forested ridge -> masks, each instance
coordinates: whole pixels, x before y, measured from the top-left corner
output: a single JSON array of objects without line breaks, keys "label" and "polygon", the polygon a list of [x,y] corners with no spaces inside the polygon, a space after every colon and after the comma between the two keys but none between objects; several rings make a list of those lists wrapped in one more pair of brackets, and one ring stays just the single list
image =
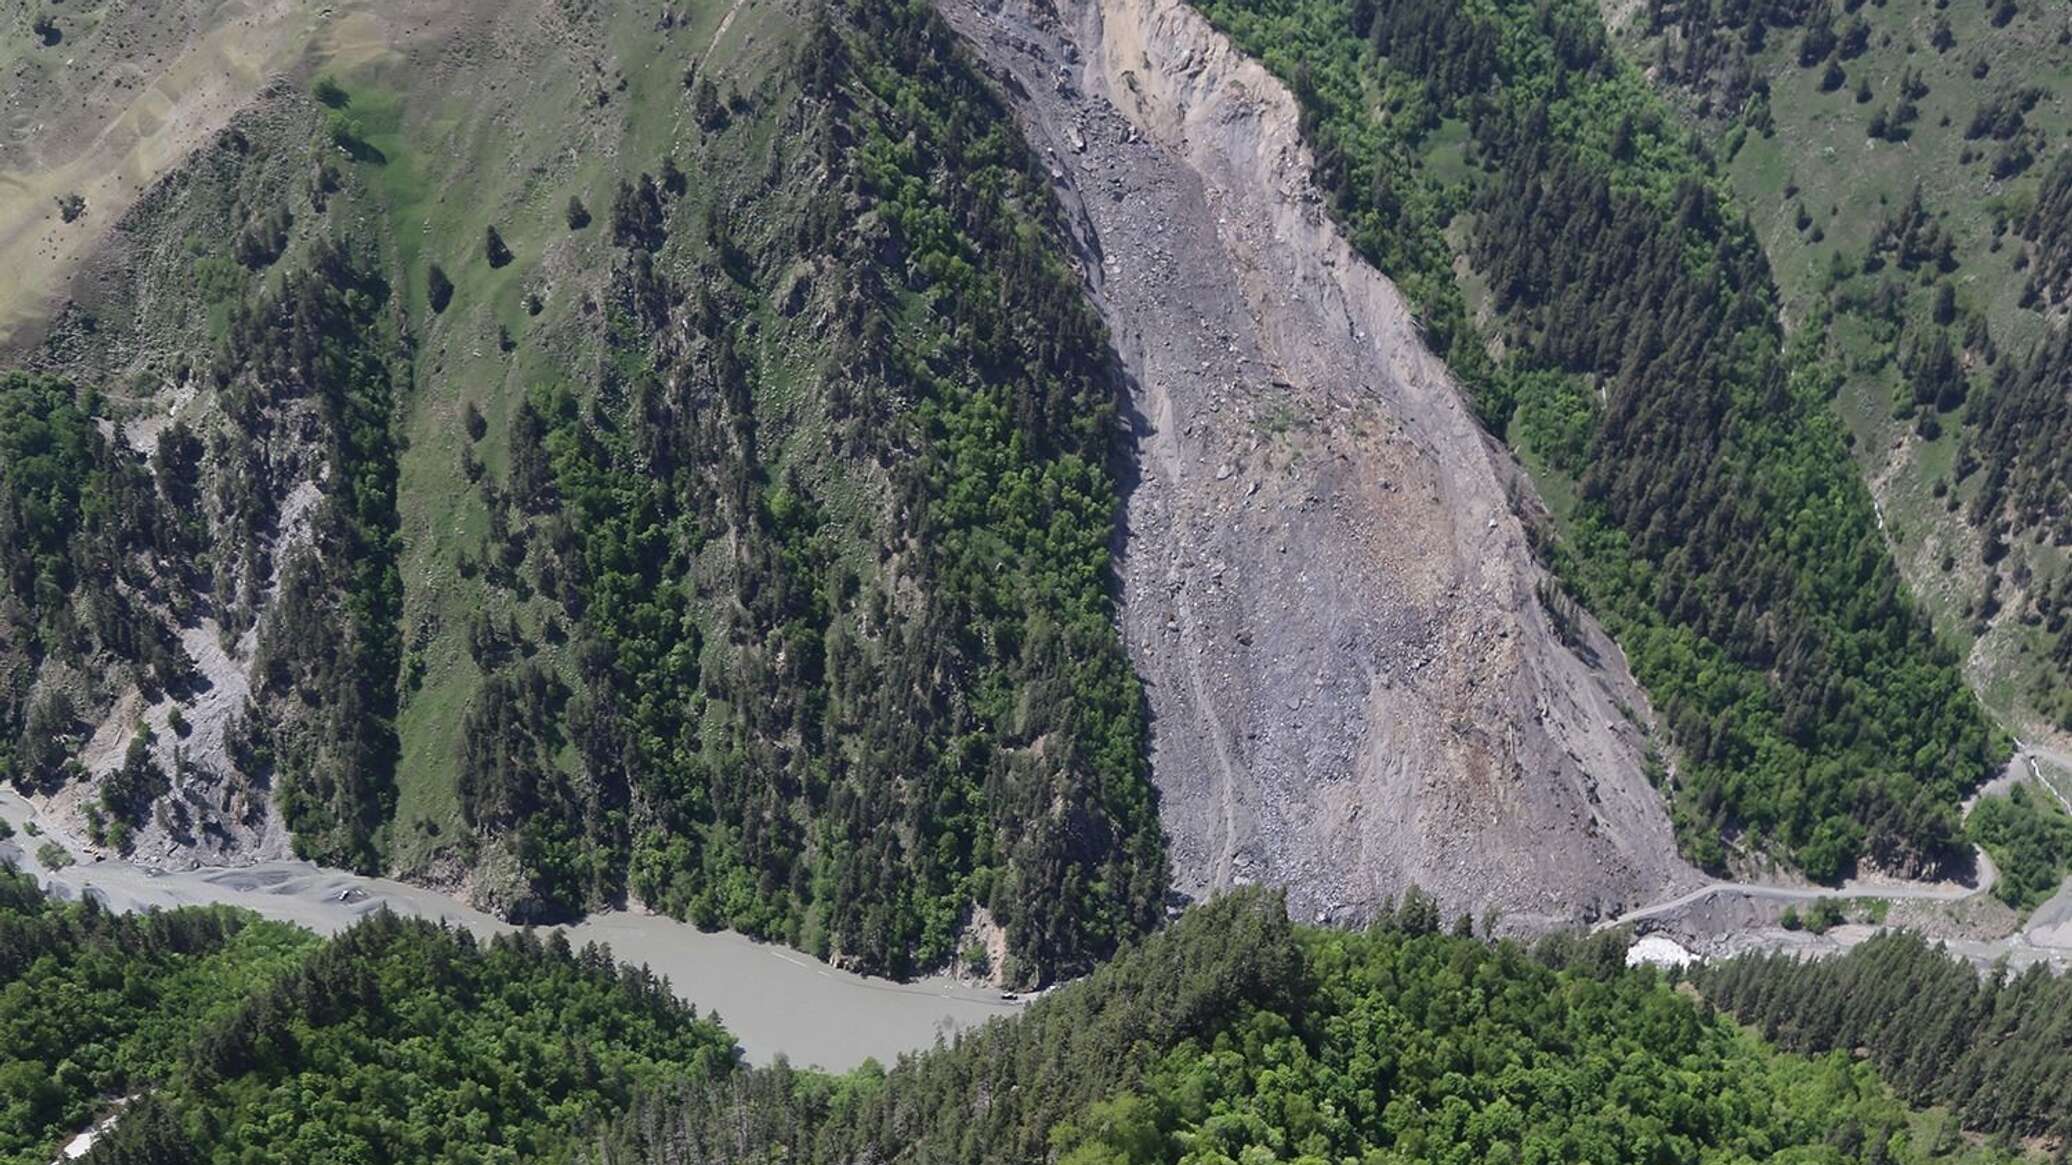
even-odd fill
[{"label": "forested ridge", "polygon": [[[1814,349],[1783,337],[1769,268],[1748,226],[1721,190],[1707,153],[1609,45],[1595,7],[1584,3],[1461,5],[1414,0],[1267,0],[1204,5],[1210,18],[1286,78],[1299,101],[1320,184],[1359,248],[1414,296],[1434,343],[1469,387],[1487,424],[1517,441],[1544,471],[1576,482],[1578,501],[1559,534],[1541,542],[1563,579],[1614,630],[1682,753],[1672,805],[1688,855],[1717,870],[1735,846],[1774,850],[1817,879],[1836,879],[1864,859],[1899,872],[1932,870],[1962,853],[1955,800],[1994,767],[2003,751],[1944,648],[1903,590],[1827,403],[1836,377]],[[1500,362],[1470,314],[1471,293],[1505,343]],[[1455,279],[1455,254],[1471,262],[1471,275]]]},{"label": "forested ridge", "polygon": [[[1989,391],[1974,397],[1966,419],[1974,432],[1966,447],[1964,466],[1982,476],[1968,516],[2001,544],[2032,530],[2059,546],[2072,544],[2072,427],[2072,328],[2059,324],[2024,361],[2002,361],[1995,370]],[[2072,291],[2072,156],[2063,156],[2050,171],[2036,205],[2020,229],[2036,250],[2031,286],[2056,309]],[[2061,595],[2037,601],[2055,634],[2063,632],[2072,597],[2060,577]],[[2057,651],[2068,680],[2072,680],[2072,636],[2060,636]]]},{"label": "forested ridge", "polygon": [[[169,833],[190,838],[203,828],[183,796],[159,802],[178,780],[228,785],[219,808],[250,820],[274,791],[302,856],[372,872],[380,867],[380,836],[392,795],[400,585],[394,562],[395,461],[389,425],[395,401],[378,261],[328,238],[272,294],[237,310],[213,359],[183,375],[208,378],[223,402],[224,428],[198,430],[182,420],[159,427],[149,457],[100,432],[100,395],[56,377],[15,372],[0,383],[0,532],[6,532],[8,593],[0,601],[9,631],[0,644],[0,770],[20,789],[47,793],[86,775],[74,757],[92,717],[128,683],[149,703],[190,699],[219,680],[200,675],[178,632],[201,625],[232,641],[257,620],[271,588],[281,593],[258,630],[254,688],[229,743],[236,772],[190,772],[178,740],[158,751],[145,724],[86,812],[94,839],[125,852],[132,832],[154,816]],[[296,474],[329,475],[309,516],[312,537],[276,560],[277,492]]]},{"label": "forested ridge", "polygon": [[[394,800],[395,736],[402,586],[396,565],[396,456],[391,428],[396,392],[384,314],[390,291],[375,262],[328,238],[317,245],[308,270],[290,275],[278,292],[234,317],[229,341],[214,370],[228,417],[245,439],[219,446],[221,456],[237,458],[268,447],[270,430],[304,409],[313,410],[322,425],[322,456],[329,473],[323,502],[313,509],[311,538],[276,564],[279,595],[259,631],[253,685],[256,698],[237,741],[239,769],[247,777],[278,782],[278,803],[300,856],[373,873],[381,868],[380,839]],[[229,520],[254,535],[272,519],[262,492],[231,498]],[[240,581],[248,604],[265,578],[249,561]],[[225,571],[215,585],[226,592],[233,578]],[[254,464],[246,481],[274,468]]]},{"label": "forested ridge", "polygon": [[1280,894],[1248,889],[1206,903],[1020,1014],[962,1034],[952,1043],[841,1075],[738,1062],[731,1037],[646,971],[616,964],[609,950],[525,931],[488,940],[379,910],[329,941],[219,907],[131,917],[45,899],[11,870],[0,877],[0,1024],[11,1040],[0,1073],[7,1160],[41,1162],[73,1131],[120,1106],[86,1159],[106,1163],[283,1160],[741,1162],[880,1160],[1111,1163],[1514,1161],[2011,1162],[2010,1137],[2062,1138],[2067,982],[2042,970],[1985,976],[1915,937],[1888,933],[1830,961],[1753,957],[1697,969],[1692,987],[1625,961],[1625,933],[1492,942],[1413,888],[1360,933],[1295,926]]},{"label": "forested ridge", "polygon": [[2006,1154],[1967,1147],[1953,1126],[1909,1112],[1865,1065],[1840,1052],[1816,1060],[1775,1053],[1652,970],[1623,967],[1624,935],[1550,938],[1532,949],[1446,933],[1430,900],[1414,892],[1363,934],[1292,927],[1278,896],[1250,890],[1212,902],[1029,1011],[881,1072],[867,1068],[842,1079],[795,1071],[782,1064],[747,1071],[719,1090],[690,1084],[643,1095],[595,1153],[599,1162],[1056,1161],[1082,1165],[1291,1161],[1928,1161],[1952,1155],[1994,1160]]},{"label": "forested ridge", "polygon": [[733,1039],[645,971],[618,965],[604,947],[572,951],[563,936],[522,932],[482,943],[465,933],[379,911],[330,940],[221,906],[119,916],[93,904],[49,900],[26,875],[0,870],[0,1161],[44,1165],[72,1135],[119,1108],[120,1121],[94,1144],[90,1160],[101,1162],[373,1161],[474,1162],[565,1159],[580,1135],[626,1107],[636,1091],[664,1079],[710,1081],[734,1065]]},{"label": "forested ridge", "polygon": [[[364,871],[468,881],[477,902],[517,921],[552,921],[631,902],[892,975],[950,963],[1028,983],[1082,970],[1159,919],[1166,878],[1139,688],[1113,624],[1110,557],[1116,510],[1117,380],[1099,320],[1059,255],[1062,231],[1043,171],[944,26],[921,4],[860,4],[788,17],[752,69],[676,60],[652,110],[625,112],[629,136],[681,112],[659,155],[613,162],[606,199],[553,189],[555,229],[597,272],[570,288],[512,226],[439,239],[404,208],[422,164],[392,95],[322,77],[309,94],[276,92],[152,189],[129,229],[192,234],[191,254],[151,256],[107,315],[127,346],[159,345],[124,384],[94,384],[97,320],[74,308],[35,359],[74,378],[10,375],[0,399],[0,532],[9,533],[0,635],[0,773],[47,794],[93,770],[92,840],[122,853],[147,834],[152,854],[262,844],[275,808],[301,857]],[[497,272],[523,273],[520,315],[490,327],[508,381],[456,367],[449,338],[496,316],[478,297]],[[458,464],[427,473],[405,435],[449,398],[465,399]],[[192,732],[194,706],[248,679],[227,723]],[[571,11],[572,33],[597,34],[612,13]],[[81,758],[97,728],[132,744]]]},{"label": "forested ridge", "polygon": [[7,588],[0,596],[0,775],[22,789],[54,787],[66,779],[79,708],[67,684],[35,685],[45,664],[85,676],[97,660],[112,659],[141,686],[153,691],[183,687],[190,669],[165,620],[148,606],[151,596],[177,603],[179,595],[155,590],[139,559],[145,552],[176,557],[191,550],[191,527],[177,518],[185,486],[181,467],[183,433],[171,431],[160,446],[155,474],[142,458],[103,437],[95,422],[102,409],[98,395],[61,379],[33,373],[0,372],[0,570]]},{"label": "forested ridge", "polygon": [[[523,887],[512,912],[552,919],[627,895],[705,926],[726,925],[892,974],[983,954],[957,943],[974,905],[1007,930],[1009,978],[1032,981],[1084,966],[1157,920],[1165,867],[1144,753],[1142,698],[1113,626],[1108,580],[1116,385],[1099,322],[1055,252],[1059,230],[1047,191],[1007,117],[924,4],[866,3],[815,18],[791,67],[730,112],[694,81],[717,150],[781,119],[761,184],[690,183],[674,163],[621,184],[607,223],[615,248],[597,385],[535,387],[512,413],[507,473],[482,479],[489,535],[466,567],[531,613],[524,622],[478,617],[468,645],[484,675],[461,739],[461,803],[484,838],[515,834]],[[539,637],[565,636],[570,669],[536,658]]]},{"label": "forested ridge", "polygon": [[1969,1129],[2012,1136],[2049,1136],[2061,1157],[2072,1138],[2072,1109],[2064,1103],[2072,1082],[2072,980],[2037,964],[2017,974],[2000,967],[1983,974],[1914,933],[1886,931],[1840,956],[1806,962],[1784,954],[1751,955],[1698,968],[1692,978],[1708,999],[1742,1019],[1780,1047],[1808,1053],[1861,1050],[1900,1094],[1916,1104],[1947,1106]]},{"label": "forested ridge", "polygon": [[2048,171],[2031,211],[2020,224],[2020,234],[2034,246],[2033,269],[2030,282],[2036,296],[2054,306],[2061,305],[2072,292],[2072,156],[2062,155]]},{"label": "forested ridge", "polygon": [[[1947,623],[1984,642],[1995,665],[2019,668],[2024,681],[2014,716],[2072,730],[2072,653],[2065,627],[2072,600],[2061,551],[2068,539],[2063,437],[2072,418],[2063,357],[2072,166],[2061,156],[2072,32],[2058,6],[2008,0],[1972,5],[1830,3],[1826,0],[1649,0],[1628,28],[1656,83],[1720,140],[1729,160],[1753,143],[1756,160],[1736,165],[1735,183],[1751,215],[1790,220],[1793,229],[1771,235],[1771,257],[1797,279],[1825,355],[1847,373],[1843,409],[1890,407],[1890,434],[1858,420],[1900,552],[1914,557],[1916,582],[1931,591],[1949,590]],[[1857,245],[1862,221],[1877,222],[1866,249]]]},{"label": "forested ridge", "polygon": [[[2060,323],[2023,361],[2001,360],[1988,389],[1973,397],[1965,418],[1969,426],[1960,455],[1960,471],[1978,473],[1978,487],[1966,515],[1983,534],[1988,565],[1997,565],[2018,538],[2061,548],[2072,544],[2072,431],[2072,328]],[[2010,572],[2022,620],[2040,626],[2049,638],[2057,692],[2037,701],[2046,712],[2056,712],[2060,729],[2072,729],[2072,570],[2060,570],[2054,579],[2038,578],[2023,564]],[[1984,616],[1996,614],[2004,602],[2000,595],[2000,573],[1988,576]],[[2072,168],[2059,166],[2067,186],[2072,188]]]},{"label": "forested ridge", "polygon": [[32,879],[0,866],[0,1160],[15,1165],[47,1165],[57,1145],[96,1119],[110,1100],[130,1095],[167,1078],[193,1030],[221,1020],[251,992],[297,961],[316,941],[306,933],[224,908],[199,908],[143,917],[113,915],[89,901],[70,905],[47,898]]}]

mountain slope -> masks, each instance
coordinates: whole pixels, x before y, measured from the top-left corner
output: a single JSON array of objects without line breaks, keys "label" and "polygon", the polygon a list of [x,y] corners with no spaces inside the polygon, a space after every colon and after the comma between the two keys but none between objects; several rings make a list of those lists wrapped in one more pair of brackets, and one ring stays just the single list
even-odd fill
[{"label": "mountain slope", "polygon": [[[820,16],[753,4],[652,14],[544,2],[417,26],[359,8],[305,45],[307,87],[275,83],[122,218],[25,357],[71,384],[131,446],[167,445],[148,484],[186,514],[169,526],[221,552],[160,562],[128,531],[122,599],[149,612],[173,678],[155,678],[143,648],[97,640],[19,650],[7,728],[42,767],[19,777],[104,844],[156,861],[302,855],[449,885],[514,919],[551,919],[618,903],[660,909],[885,971],[959,960],[998,977],[1033,980],[1081,966],[1156,920],[1168,829],[1188,894],[1258,878],[1293,887],[1304,912],[1355,920],[1413,879],[1461,908],[1540,928],[1633,905],[1687,880],[1648,777],[1650,712],[1609,642],[1529,560],[1538,505],[1415,339],[1399,300],[1307,209],[1293,105],[1229,54],[1203,96],[1239,128],[1219,141],[1187,127],[1185,61],[1161,57],[1143,104],[1121,99],[1132,64],[1111,53],[1091,77],[1122,105],[1103,125],[1178,222],[1207,226],[1210,196],[1239,227],[1185,243],[1195,298],[1123,293],[1172,252],[1142,216],[1099,225],[1091,188],[1052,185],[942,31],[911,12]],[[1125,265],[1081,264],[1112,341],[1062,256],[1090,245]],[[1284,185],[1270,200],[1241,202],[1259,172]],[[1120,635],[1108,591],[1111,560],[1121,567]],[[1118,400],[1137,437],[1117,445]]]},{"label": "mountain slope", "polygon": [[1280,2],[1207,5],[1208,14],[1287,77],[1304,105],[1321,187],[1363,251],[1417,288],[1428,329],[1470,385],[1485,421],[1514,435],[1550,493],[1566,497],[1559,537],[1544,541],[1567,583],[1610,624],[1684,755],[1674,801],[1686,852],[1707,867],[1786,860],[1817,879],[1834,879],[1861,860],[1900,873],[1965,862],[1954,803],[1998,767],[2003,751],[1943,648],[1903,591],[1826,404],[1833,371],[1776,327],[1776,289],[1747,225],[1720,191],[1705,155],[1611,48],[1594,9],[1579,5]]},{"label": "mountain slope", "polygon": [[1648,65],[1659,89],[1723,144],[1721,167],[1770,257],[1793,328],[1817,335],[1838,376],[1837,399],[1896,559],[1946,637],[1967,646],[1967,673],[1989,707],[2025,735],[2072,731],[2072,670],[2067,669],[2063,475],[2049,453],[2072,412],[2059,356],[2065,321],[2061,257],[2067,170],[2061,140],[2072,120],[2072,30],[2060,6],[2028,3],[1944,5],[1908,0],[1880,5],[1662,3],[1606,9],[1628,55]]},{"label": "mountain slope", "polygon": [[1354,254],[1316,207],[1289,94],[1181,4],[947,7],[996,70],[1078,214],[1083,265],[1128,370],[1139,469],[1125,511],[1123,628],[1149,688],[1153,753],[1182,889],[1191,893],[1252,881],[1285,887],[1301,916],[1358,921],[1411,881],[1433,890],[1449,910],[1495,913],[1533,930],[1651,898],[1684,878],[1658,800],[1643,778],[1646,706],[1613,647],[1583,618],[1563,627],[1527,547],[1524,519],[1537,502],[1475,425],[1446,369],[1427,352],[1396,290]]},{"label": "mountain slope", "polygon": [[[1429,900],[1413,898],[1361,935],[1291,927],[1274,897],[1250,891],[1204,906],[1085,982],[1071,985],[1019,1016],[892,1068],[831,1080],[778,1065],[742,1075],[728,1088],[665,1088],[641,1097],[590,1159],[605,1162],[951,1161],[1145,1165],[1149,1162],[1791,1160],[1858,1162],[2020,1159],[2003,1149],[1967,1143],[1947,1115],[1908,1111],[1870,1067],[1838,1054],[1817,1060],[1779,1054],[1652,971],[1621,966],[1622,940],[1549,941],[1532,950],[1441,934]],[[1993,1091],[2007,1097],[2022,1084],[2001,1079]]]},{"label": "mountain slope", "polygon": [[[1024,151],[928,19],[888,9],[870,24],[746,5],[678,17],[544,4],[458,15],[455,26],[363,55],[336,55],[310,97],[278,84],[141,199],[24,357],[61,379],[43,394],[80,401],[126,494],[102,558],[53,575],[63,603],[43,603],[34,559],[11,565],[11,586],[40,606],[10,611],[4,735],[35,762],[8,775],[79,818],[98,843],[160,861],[298,855],[454,884],[513,918],[555,918],[629,900],[887,972],[962,960],[1022,981],[1080,967],[1154,921],[1166,881],[1137,690],[1109,616],[1113,377],[1098,322],[1055,257],[1056,221]],[[64,634],[109,602],[137,612],[150,634]],[[28,508],[32,546],[60,542],[74,520]],[[0,465],[15,496],[44,488]]]}]

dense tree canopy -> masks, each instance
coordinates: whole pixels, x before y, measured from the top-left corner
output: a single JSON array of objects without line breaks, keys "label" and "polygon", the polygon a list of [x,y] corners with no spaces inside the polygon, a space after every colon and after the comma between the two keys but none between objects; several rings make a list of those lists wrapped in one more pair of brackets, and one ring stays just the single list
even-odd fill
[{"label": "dense tree canopy", "polygon": [[113,915],[90,902],[70,904],[47,899],[28,876],[0,867],[0,1161],[15,1165],[47,1165],[57,1146],[97,1118],[106,1104],[166,1080],[194,1031],[223,1018],[316,944],[309,934],[223,908],[191,909],[140,917]]},{"label": "dense tree canopy", "polygon": [[226,410],[244,440],[223,452],[254,463],[226,507],[225,533],[241,532],[218,563],[247,560],[243,579],[218,577],[219,598],[254,600],[274,502],[255,486],[285,468],[266,463],[267,435],[288,416],[312,415],[320,430],[327,473],[323,501],[314,511],[312,537],[279,565],[279,593],[259,631],[252,686],[258,701],[242,727],[238,759],[248,775],[277,780],[279,805],[302,857],[373,872],[381,868],[380,833],[393,807],[396,751],[395,716],[401,654],[402,582],[396,566],[396,447],[391,431],[396,381],[383,313],[389,291],[372,258],[344,242],[321,241],[306,269],[288,276],[278,292],[238,312],[214,374],[224,393]]},{"label": "dense tree canopy", "polygon": [[[626,894],[704,925],[727,925],[892,973],[946,961],[973,906],[1008,928],[1010,977],[1037,980],[1083,966],[1157,920],[1166,867],[1145,761],[1142,699],[1113,625],[1108,562],[1117,491],[1111,469],[1116,384],[1097,317],[1056,255],[1060,228],[1043,179],[1005,114],[925,4],[864,3],[814,22],[776,101],[711,123],[707,150],[755,139],[755,119],[780,106],[797,125],[797,148],[774,152],[761,183],[641,176],[614,199],[613,236],[620,252],[601,323],[605,359],[598,385],[538,387],[512,411],[504,481],[484,480],[489,534],[471,568],[531,614],[477,620],[469,644],[483,673],[462,743],[462,805],[485,842],[515,836],[524,917],[554,918]],[[548,669],[535,640],[564,629],[573,668]],[[810,314],[811,341],[791,339]]]},{"label": "dense tree canopy", "polygon": [[712,1081],[733,1069],[733,1039],[680,1000],[655,975],[615,964],[606,948],[571,949],[559,932],[544,940],[528,931],[480,944],[467,933],[381,911],[342,933],[240,1000],[234,1011],[199,1027],[154,1090],[128,1107],[115,1130],[96,1143],[89,1160],[98,1163],[292,1161],[508,1162],[563,1159],[580,1131],[624,1108],[635,1090],[667,1079]]},{"label": "dense tree canopy", "polygon": [[2064,1102],[2072,1083],[2072,1055],[2066,1054],[2072,1026],[2072,978],[2056,976],[2040,963],[2017,975],[1999,968],[1984,975],[1913,933],[1893,932],[1877,935],[1841,957],[1804,962],[1782,955],[1747,956],[1700,969],[1694,980],[1710,1000],[1736,1014],[1783,1048],[1814,1053],[1864,1049],[1897,1091],[1919,1105],[1948,1105],[1968,1127],[1990,1133],[2052,1136],[2062,1148],[2072,1136],[2072,1110]]},{"label": "dense tree canopy", "polygon": [[181,555],[191,550],[192,523],[178,517],[185,447],[192,435],[173,427],[161,443],[158,476],[123,443],[106,440],[97,425],[102,406],[97,396],[60,379],[30,373],[0,372],[0,776],[22,788],[49,787],[63,779],[69,739],[77,730],[75,693],[60,685],[34,686],[46,660],[82,667],[99,660],[115,671],[104,680],[132,679],[148,691],[178,689],[187,682],[189,665],[150,600],[164,598],[138,560],[146,553]]},{"label": "dense tree canopy", "polygon": [[1473,937],[1467,918],[1446,929],[1434,901],[1414,889],[1360,934],[1294,926],[1279,895],[1252,889],[1210,901],[1014,1018],[996,1020],[951,1044],[841,1076],[738,1064],[730,1037],[645,971],[615,965],[608,950],[522,932],[481,944],[465,933],[379,911],[328,942],[221,908],[131,918],[43,900],[25,877],[0,879],[0,1026],[10,1038],[0,1077],[8,1160],[42,1162],[73,1128],[131,1096],[89,1160],[126,1163],[277,1160],[747,1162],[876,1160],[1109,1163],[1702,1161],[1909,1162],[2008,1159],[1960,1140],[1953,1120],[1908,1110],[1879,1075],[1916,1103],[1944,1105],[1977,1132],[2062,1136],[2068,982],[2042,971],[1986,977],[1911,936],[1879,936],[1845,957],[1812,964],[1757,956],[1699,970],[1696,985],[1762,1031],[1761,1040],[1658,971],[1625,966],[1626,934],[1550,937],[1531,947]]},{"label": "dense tree canopy", "polygon": [[2072,873],[2072,814],[2066,814],[2052,794],[2025,784],[2016,786],[2008,795],[1980,798],[1967,819],[1967,833],[1990,854],[2000,874],[1993,887],[1996,896],[2022,911],[2040,904],[2058,892],[2066,875]]},{"label": "dense tree canopy", "polygon": [[1252,891],[1213,902],[1012,1022],[998,1022],[943,1049],[835,1080],[777,1065],[747,1073],[722,1090],[691,1085],[644,1095],[597,1152],[602,1162],[955,1161],[1136,1165],[1140,1163],[1337,1162],[1928,1161],[1947,1152],[1882,1084],[1873,1069],[1839,1054],[1816,1060],[1775,1053],[1651,971],[1623,967],[1624,935],[1551,940],[1535,950],[1438,933],[1438,913],[1418,894],[1364,935],[1293,928],[1278,897]]}]

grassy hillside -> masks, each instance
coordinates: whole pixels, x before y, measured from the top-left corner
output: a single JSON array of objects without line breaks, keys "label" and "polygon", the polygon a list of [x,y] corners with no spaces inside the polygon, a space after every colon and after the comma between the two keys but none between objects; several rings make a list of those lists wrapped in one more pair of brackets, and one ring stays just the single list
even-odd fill
[{"label": "grassy hillside", "polygon": [[[1138,691],[1111,620],[1115,380],[1104,335],[1058,252],[1062,235],[1041,172],[942,27],[919,8],[825,13],[746,3],[654,12],[564,2],[489,14],[391,51],[324,53],[138,201],[103,269],[29,357],[82,404],[67,482],[98,472],[165,500],[107,533],[157,638],[41,631],[54,586],[70,619],[106,618],[50,554],[10,560],[0,731],[38,770],[11,774],[55,798],[88,797],[97,838],[146,857],[269,844],[268,797],[305,857],[454,884],[511,918],[544,920],[631,901],[891,973],[950,962],[1023,982],[1081,967],[1156,921],[1166,879]],[[25,513],[32,546],[53,545],[100,510]],[[158,678],[151,644],[194,673],[191,683]],[[119,437],[90,467],[95,411]],[[194,540],[185,554],[160,555],[172,531]]]},{"label": "grassy hillside", "polygon": [[[621,89],[584,87],[564,96],[595,102],[622,126],[616,146],[626,161],[597,175],[530,171],[523,186],[459,196],[505,149],[560,155],[525,122],[450,129],[403,112],[394,137],[370,121],[369,141],[397,157],[389,195],[453,285],[450,304],[424,303],[431,377],[405,463],[405,531],[429,584],[412,599],[396,853],[407,869],[459,861],[479,893],[517,916],[552,917],[627,895],[706,924],[726,924],[888,971],[957,955],[975,905],[1008,929],[1010,964],[1001,973],[1037,977],[1111,947],[1153,917],[1163,883],[1156,820],[1143,770],[1140,702],[1107,616],[1111,384],[1091,312],[1050,250],[1055,225],[1019,140],[953,57],[945,33],[912,13],[863,34],[833,20],[743,10],[724,35],[754,52],[714,44],[697,18],[669,33],[710,53],[640,58],[633,35],[615,26],[576,26],[580,37],[626,36]],[[492,227],[514,259],[493,262],[484,241]]]},{"label": "grassy hillside", "polygon": [[2066,646],[2065,465],[2054,456],[2072,408],[2063,377],[2063,286],[2049,260],[2064,212],[2049,192],[2072,182],[2061,160],[2072,117],[2072,30],[2062,6],[2042,3],[1717,4],[1696,0],[1622,7],[1622,46],[1706,132],[1722,136],[1722,168],[1773,264],[1793,328],[1812,334],[1841,375],[1835,396],[1858,462],[1880,501],[1884,531],[1909,581],[1949,640],[1969,646],[1968,672],[1989,705],[2022,729],[2072,731],[2072,647]]},{"label": "grassy hillside", "polygon": [[1565,513],[1542,546],[1570,586],[1615,632],[1682,751],[1672,802],[1688,854],[1710,868],[1782,858],[1817,879],[1837,878],[1863,860],[1899,872],[1931,870],[1962,854],[1955,801],[1996,767],[2003,749],[1960,681],[1957,663],[1904,591],[1828,403],[1841,373],[1830,355],[1779,328],[1780,294],[1754,231],[1705,148],[1612,48],[1594,8],[1579,3],[1458,5],[1407,0],[1248,0],[1204,6],[1210,17],[1287,79],[1303,107],[1319,182],[1358,246],[1417,299],[1430,336],[1472,388],[1486,423],[1510,437]]}]

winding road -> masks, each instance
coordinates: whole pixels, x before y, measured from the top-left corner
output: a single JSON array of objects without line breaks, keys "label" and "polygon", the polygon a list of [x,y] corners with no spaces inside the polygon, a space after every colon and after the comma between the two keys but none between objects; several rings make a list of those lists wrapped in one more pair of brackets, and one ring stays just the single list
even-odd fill
[{"label": "winding road", "polygon": [[[1999,879],[1999,871],[1984,850],[1976,850],[1978,876],[1974,884],[1853,880],[1835,888],[1719,881],[1627,911],[1592,927],[1595,932],[1656,919],[1672,919],[1685,909],[1710,898],[1737,895],[1756,900],[1793,903],[1824,900],[1959,901],[1988,893]],[[2004,956],[2014,956],[2018,962],[2039,959],[2061,967],[2072,962],[2072,882],[2030,914],[2021,929],[1998,939],[1949,939],[1950,950],[1984,965]],[[2024,779],[2034,779],[2072,813],[2072,804],[2047,768],[2072,778],[2072,755],[2047,745],[2017,739],[2017,750],[2004,773],[1976,791],[1963,807],[1967,815],[1981,797],[2002,792]],[[1870,933],[1874,927],[1850,927],[1837,929],[1834,938],[1845,931]],[[1864,936],[1852,933],[1840,939],[1843,948]]]},{"label": "winding road", "polygon": [[1713,882],[1673,898],[1640,907],[1595,925],[1592,930],[1602,930],[1670,914],[1699,901],[1720,894],[1742,894],[1755,898],[1796,902],[1826,899],[1864,899],[1956,901],[1989,891],[1998,878],[1998,870],[1984,850],[1975,849],[1979,872],[1978,884],[1897,882],[1868,882],[1851,880],[1836,888],[1812,886],[1800,887],[1726,881]]}]

